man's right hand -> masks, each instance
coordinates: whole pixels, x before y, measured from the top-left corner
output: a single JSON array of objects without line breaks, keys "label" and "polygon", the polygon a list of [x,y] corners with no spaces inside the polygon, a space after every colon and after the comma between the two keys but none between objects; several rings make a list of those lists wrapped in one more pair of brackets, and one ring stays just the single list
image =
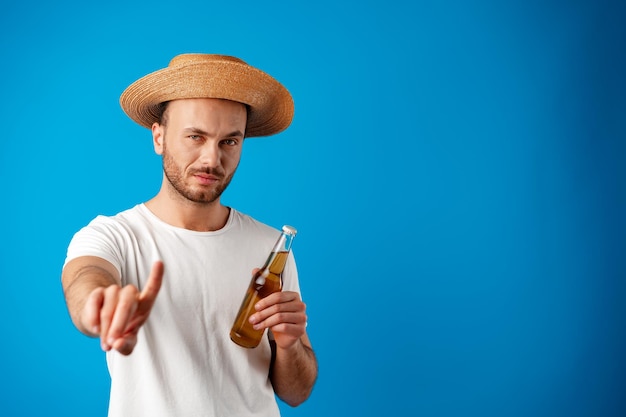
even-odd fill
[{"label": "man's right hand", "polygon": [[164,266],[161,261],[156,261],[153,265],[150,275],[141,293],[134,285],[120,286],[116,270],[107,262],[101,259],[91,257],[69,262],[64,272],[63,278],[66,300],[73,320],[77,327],[86,334],[100,337],[102,349],[106,351],[113,349],[125,355],[132,353],[137,342],[137,334],[140,328],[148,318],[160,289],[163,276]]},{"label": "man's right hand", "polygon": [[106,351],[113,349],[125,355],[129,355],[133,350],[137,342],[137,333],[148,317],[161,286],[164,268],[162,261],[156,261],[153,266],[145,288],[140,292],[135,286],[129,285],[122,287],[118,285],[112,285],[106,288],[97,288],[91,292],[86,302],[81,319],[85,328],[92,329],[95,333],[100,335],[102,349]]}]

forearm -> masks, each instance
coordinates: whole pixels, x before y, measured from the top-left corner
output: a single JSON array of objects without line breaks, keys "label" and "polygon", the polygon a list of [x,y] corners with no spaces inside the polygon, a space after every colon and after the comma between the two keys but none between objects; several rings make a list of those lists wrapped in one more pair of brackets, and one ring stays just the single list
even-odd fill
[{"label": "forearm", "polygon": [[271,369],[270,376],[275,392],[279,398],[288,404],[294,407],[305,401],[310,395],[317,377],[318,370],[316,357],[305,335],[299,342],[287,349],[276,347],[275,357]]}]

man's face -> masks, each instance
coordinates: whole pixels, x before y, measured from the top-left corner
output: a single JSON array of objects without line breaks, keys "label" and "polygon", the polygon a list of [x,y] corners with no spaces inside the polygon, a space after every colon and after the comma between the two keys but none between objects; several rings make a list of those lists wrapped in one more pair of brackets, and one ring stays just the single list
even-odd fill
[{"label": "man's face", "polygon": [[154,124],[152,128],[155,151],[163,157],[163,168],[165,176],[171,185],[170,191],[192,202],[205,204],[217,201],[232,179],[240,160],[248,112],[243,104],[231,101],[218,99],[185,99],[172,101],[168,104],[165,125]]}]

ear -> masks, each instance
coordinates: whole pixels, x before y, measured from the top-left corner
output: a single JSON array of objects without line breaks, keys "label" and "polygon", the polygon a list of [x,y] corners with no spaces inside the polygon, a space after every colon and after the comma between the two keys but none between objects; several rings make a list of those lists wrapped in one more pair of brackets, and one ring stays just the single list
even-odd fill
[{"label": "ear", "polygon": [[156,122],[152,126],[152,131],[153,143],[154,149],[156,154],[161,155],[163,154],[163,143],[165,127]]}]

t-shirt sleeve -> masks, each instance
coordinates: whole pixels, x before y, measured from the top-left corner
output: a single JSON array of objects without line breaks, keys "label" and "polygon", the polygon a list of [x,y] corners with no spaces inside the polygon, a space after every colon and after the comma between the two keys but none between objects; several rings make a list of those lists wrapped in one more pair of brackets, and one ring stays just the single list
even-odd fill
[{"label": "t-shirt sleeve", "polygon": [[102,258],[113,264],[117,270],[121,275],[122,253],[124,253],[123,240],[119,238],[119,232],[115,231],[115,226],[110,219],[104,216],[98,216],[74,235],[69,243],[65,261],[63,266],[73,259],[84,256],[93,256]]}]

